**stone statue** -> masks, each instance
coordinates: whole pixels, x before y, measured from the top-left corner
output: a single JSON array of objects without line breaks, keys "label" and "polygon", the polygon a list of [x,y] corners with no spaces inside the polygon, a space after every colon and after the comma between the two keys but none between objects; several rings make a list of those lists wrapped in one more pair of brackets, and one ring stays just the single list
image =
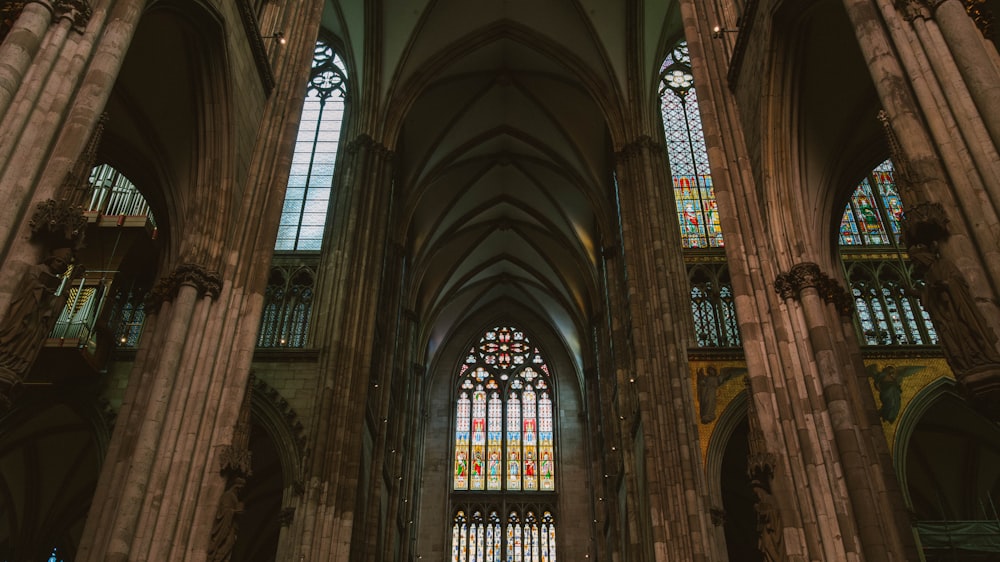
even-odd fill
[{"label": "stone statue", "polygon": [[710,423],[716,418],[717,389],[730,379],[747,373],[747,369],[743,367],[724,367],[718,370],[714,366],[710,365],[705,368],[699,368],[697,372],[697,389],[700,419],[702,424]]},{"label": "stone statue", "polygon": [[221,498],[211,532],[210,543],[208,551],[208,561],[213,562],[229,562],[236,541],[238,528],[237,521],[238,515],[244,510],[244,505],[239,497],[240,490],[245,486],[246,480],[241,477],[236,477]]},{"label": "stone statue", "polygon": [[920,291],[921,302],[930,313],[941,344],[953,368],[959,373],[983,365],[1000,364],[1000,355],[996,348],[997,336],[986,322],[971,293],[969,285],[961,271],[948,259],[940,255],[936,243],[930,246],[919,244],[910,247],[909,251],[916,275],[924,281]]},{"label": "stone statue", "polygon": [[757,516],[756,526],[758,534],[758,550],[762,553],[764,562],[775,562],[784,560],[782,549],[782,528],[779,510],[771,494],[760,481],[754,480],[751,485],[755,496],[754,508]]},{"label": "stone statue", "polygon": [[879,412],[881,418],[890,423],[895,422],[901,408],[901,383],[904,378],[926,368],[922,366],[906,366],[897,368],[893,365],[888,365],[880,370],[874,365],[867,365],[869,376],[873,378],[878,389],[881,405]]},{"label": "stone statue", "polygon": [[64,302],[64,298],[55,297],[55,293],[59,286],[72,258],[72,250],[68,248],[55,249],[42,263],[29,267],[11,300],[10,307],[0,327],[0,378],[8,387],[0,390],[7,392],[21,380],[33,363],[45,339],[50,332]]}]

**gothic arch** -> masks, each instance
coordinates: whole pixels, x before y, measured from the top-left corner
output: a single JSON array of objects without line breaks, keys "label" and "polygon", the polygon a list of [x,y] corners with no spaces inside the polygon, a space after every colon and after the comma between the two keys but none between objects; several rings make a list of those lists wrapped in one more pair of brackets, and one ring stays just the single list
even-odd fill
[{"label": "gothic arch", "polygon": [[[842,214],[845,190],[849,193],[874,160],[872,154],[885,154],[884,142],[880,125],[876,117],[879,102],[844,9],[839,2],[824,0],[812,3],[784,2],[774,16],[774,44],[768,70],[772,92],[761,92],[770,98],[763,109],[765,122],[775,122],[776,135],[762,134],[760,155],[768,180],[758,182],[766,186],[761,201],[769,201],[769,228],[782,232],[778,239],[787,245],[791,261],[818,261],[823,270],[834,270],[836,265],[836,241],[829,235],[836,230]],[[793,229],[792,224],[816,225],[808,230]]]},{"label": "gothic arch", "polygon": [[178,260],[205,262],[215,257],[219,250],[210,248],[212,240],[223,239],[229,216],[239,205],[233,179],[219,180],[233,176],[234,151],[249,149],[233,145],[230,134],[239,132],[239,124],[231,123],[229,106],[230,74],[226,54],[226,36],[221,17],[209,3],[174,0],[159,0],[150,4],[143,14],[105,110],[109,117],[104,139],[99,150],[99,159],[110,163],[134,181],[153,208],[162,226],[163,260],[168,263]]},{"label": "gothic arch", "polygon": [[[443,558],[446,551],[436,548],[450,548],[452,517],[449,500],[452,480],[453,381],[469,347],[477,345],[484,330],[493,326],[512,325],[524,330],[544,355],[554,378],[558,409],[556,416],[558,461],[561,477],[556,478],[555,514],[560,524],[589,527],[594,507],[591,503],[590,484],[590,445],[587,437],[585,404],[575,372],[576,368],[557,332],[542,319],[522,305],[509,302],[494,302],[489,306],[471,313],[444,342],[427,372],[428,380],[422,409],[425,413],[422,440],[422,480],[417,551],[424,557]],[[559,542],[559,558],[583,559],[583,553],[589,553],[589,543],[573,544]]]}]

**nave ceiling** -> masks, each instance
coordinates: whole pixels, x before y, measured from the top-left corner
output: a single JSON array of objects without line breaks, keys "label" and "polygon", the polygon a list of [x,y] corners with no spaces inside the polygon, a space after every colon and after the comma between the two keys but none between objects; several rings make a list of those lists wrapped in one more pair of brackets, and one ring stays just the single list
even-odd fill
[{"label": "nave ceiling", "polygon": [[[352,100],[377,100],[351,112],[364,128],[379,131],[397,158],[395,193],[401,220],[395,239],[407,249],[413,282],[408,304],[421,318],[431,362],[439,345],[477,311],[504,310],[504,303],[522,302],[558,331],[581,372],[590,321],[601,304],[601,251],[616,239],[612,182],[615,150],[660,126],[656,98],[659,66],[668,45],[680,36],[676,2],[642,3],[575,0],[472,2],[461,0],[391,2],[374,8],[355,1],[330,0],[323,25],[336,38],[351,73]],[[640,61],[643,68],[631,68],[629,61]],[[364,36],[377,28],[381,37]]]}]

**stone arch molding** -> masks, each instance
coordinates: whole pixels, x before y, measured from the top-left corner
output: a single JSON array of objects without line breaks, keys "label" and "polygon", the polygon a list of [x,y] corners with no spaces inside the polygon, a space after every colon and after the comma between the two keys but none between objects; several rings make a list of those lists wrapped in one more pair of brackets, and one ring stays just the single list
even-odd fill
[{"label": "stone arch molding", "polygon": [[304,425],[295,411],[284,397],[275,389],[261,379],[254,377],[252,382],[251,415],[254,421],[260,423],[272,439],[279,453],[285,488],[301,489],[303,480],[304,462],[308,455],[308,449]]}]

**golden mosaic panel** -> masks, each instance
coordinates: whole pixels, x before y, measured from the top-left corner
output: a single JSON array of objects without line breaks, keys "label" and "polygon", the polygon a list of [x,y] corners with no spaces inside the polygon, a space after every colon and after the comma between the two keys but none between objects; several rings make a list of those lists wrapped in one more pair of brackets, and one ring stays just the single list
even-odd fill
[{"label": "golden mosaic panel", "polygon": [[916,396],[930,384],[941,378],[946,378],[954,380],[954,376],[947,364],[946,360],[942,358],[898,358],[894,359],[865,360],[865,364],[868,369],[870,386],[875,398],[876,406],[881,409],[884,405],[878,385],[872,373],[885,373],[885,369],[890,366],[903,375],[899,381],[900,389],[900,404],[898,414],[892,422],[882,419],[883,430],[889,445],[890,451],[894,450],[896,433],[900,420],[905,417],[907,408]]},{"label": "golden mosaic panel", "polygon": [[[709,442],[721,415],[737,396],[745,391],[745,379],[746,365],[744,360],[723,360],[719,361],[689,361],[689,373],[696,416],[698,420],[699,447],[701,451],[703,463],[706,461]],[[700,394],[699,375],[703,377],[713,376],[718,377],[714,395],[714,407],[711,412],[702,412],[703,403],[708,402],[707,406],[712,406],[711,400],[703,400],[699,398]],[[715,375],[711,374],[710,368],[714,369]],[[702,420],[710,420],[705,424]]]}]

